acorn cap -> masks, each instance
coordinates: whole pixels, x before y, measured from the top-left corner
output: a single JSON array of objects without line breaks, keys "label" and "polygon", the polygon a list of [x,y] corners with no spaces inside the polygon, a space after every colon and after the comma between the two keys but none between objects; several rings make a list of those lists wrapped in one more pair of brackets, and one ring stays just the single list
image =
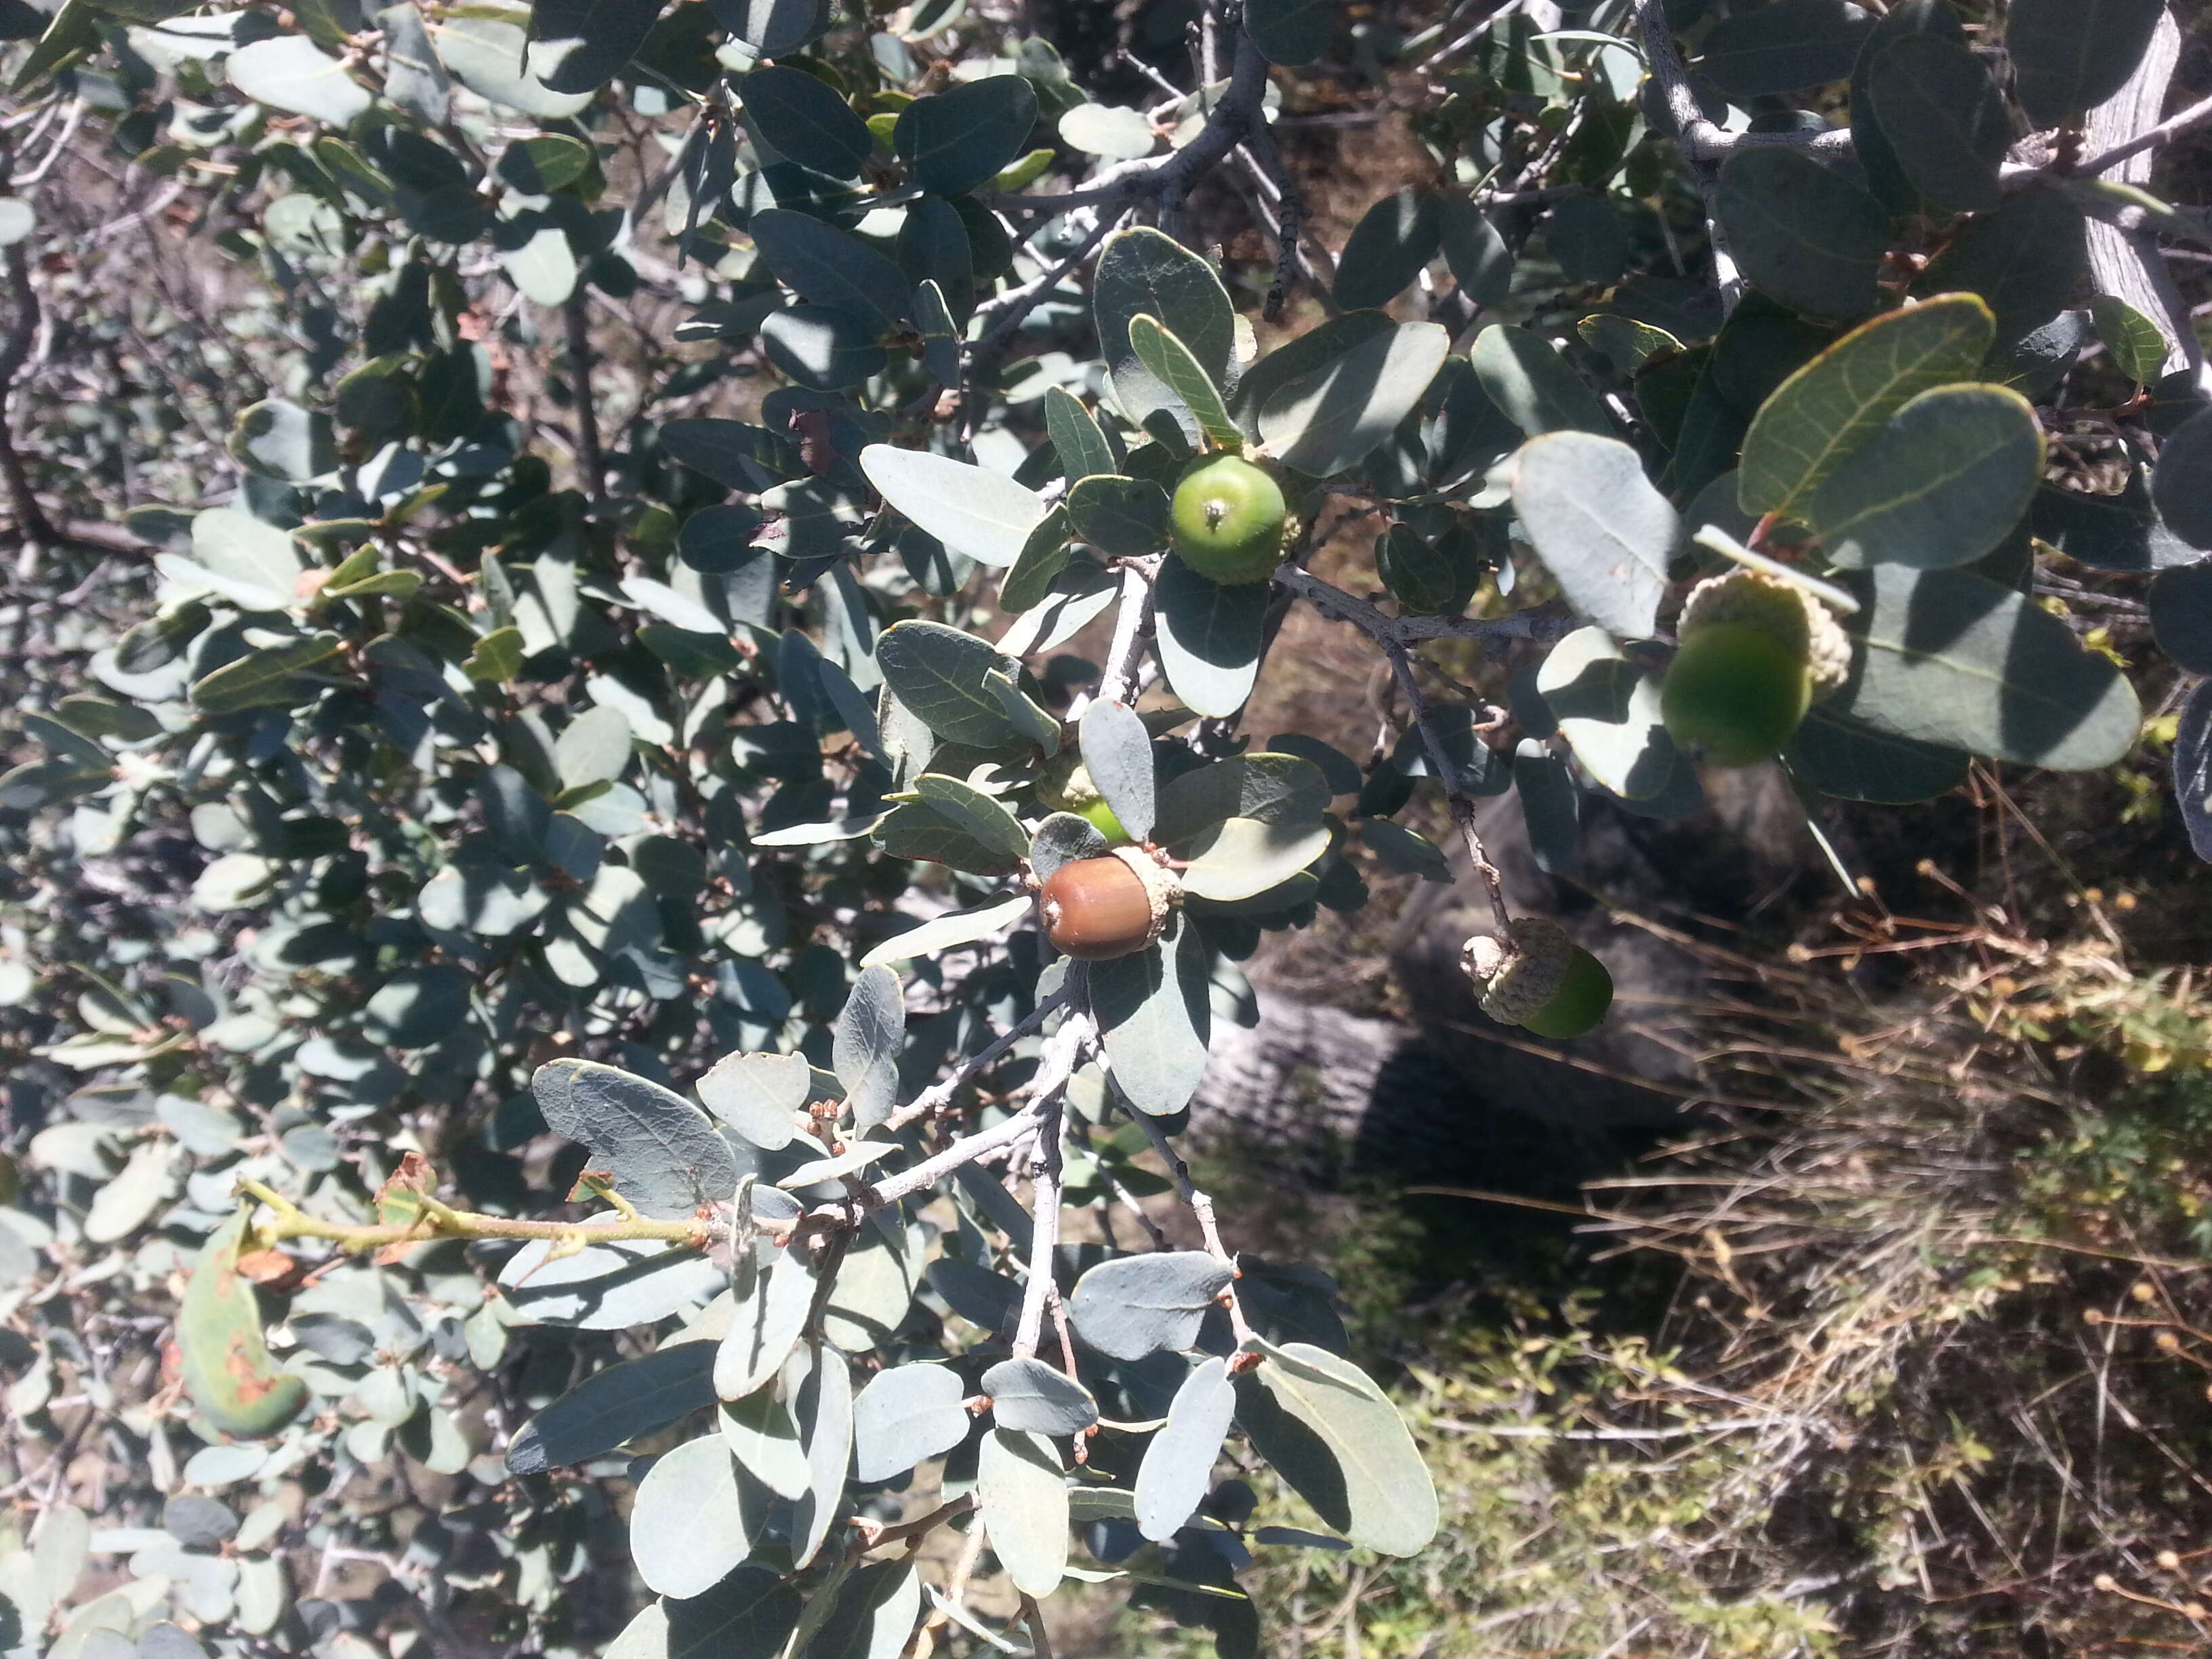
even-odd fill
[{"label": "acorn cap", "polygon": [[1724,623],[1747,625],[1765,632],[1807,661],[1812,679],[1814,700],[1820,701],[1838,691],[1850,678],[1851,657],[1850,640],[1826,605],[1796,584],[1760,571],[1740,568],[1697,583],[1686,598],[1676,625],[1676,637],[1683,641],[1702,629]]},{"label": "acorn cap", "polygon": [[1065,811],[1079,813],[1085,808],[1103,799],[1085,765],[1078,762],[1060,785],[1057,793]]},{"label": "acorn cap", "polygon": [[1164,931],[1169,918],[1183,896],[1183,887],[1179,878],[1152,854],[1136,845],[1125,845],[1111,848],[1107,855],[1116,858],[1130,868],[1144,884],[1152,915],[1151,938],[1156,940]]},{"label": "acorn cap", "polygon": [[1577,948],[1572,938],[1555,922],[1543,917],[1524,916],[1510,921],[1504,938],[1489,934],[1471,936],[1462,946],[1462,964],[1476,988],[1482,1012],[1501,1024],[1519,1024],[1549,1004],[1564,982]]}]

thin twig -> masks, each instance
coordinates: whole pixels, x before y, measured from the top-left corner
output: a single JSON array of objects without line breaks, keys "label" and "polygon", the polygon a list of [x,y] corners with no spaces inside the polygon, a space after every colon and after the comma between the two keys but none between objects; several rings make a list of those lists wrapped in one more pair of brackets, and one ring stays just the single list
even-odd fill
[{"label": "thin twig", "polygon": [[16,379],[28,362],[41,320],[40,305],[33,281],[26,242],[18,240],[5,249],[5,264],[15,303],[13,324],[0,347],[0,480],[5,481],[19,532],[25,541],[38,544],[52,544],[57,537],[43,507],[35,497],[28,474],[15,442],[12,420],[8,411]]},{"label": "thin twig", "polygon": [[680,150],[668,157],[665,164],[647,184],[629,210],[632,224],[640,223],[667,193],[684,169],[684,158]]},{"label": "thin twig", "polygon": [[1163,1249],[1169,1248],[1169,1242],[1164,1231],[1144,1208],[1139,1198],[1121,1180],[1108,1175],[1107,1183],[1115,1198],[1129,1213],[1145,1232],[1155,1249]]},{"label": "thin twig", "polygon": [[1037,1137],[1037,1155],[1031,1171],[1033,1217],[1024,1295],[1012,1351],[1017,1359],[1034,1357],[1042,1333],[1044,1313],[1053,1284],[1062,1204],[1060,1130],[1063,1117],[1058,1095],[1044,1104]]},{"label": "thin twig", "polygon": [[1220,1236],[1212,1197],[1196,1186],[1188,1165],[1152,1115],[1132,1108],[1127,1113],[1164,1161],[1184,1202],[1197,1220],[1207,1253],[1230,1272],[1232,1279],[1224,1294],[1232,1331],[1240,1346],[1253,1340],[1255,1334],[1244,1314],[1233,1282],[1237,1272],[1235,1259],[1226,1249]]},{"label": "thin twig", "polygon": [[966,1612],[963,1605],[967,1585],[981,1559],[986,1539],[986,1530],[980,1520],[969,1528],[963,1551],[955,1564],[936,1607],[918,1632],[913,1649],[916,1659],[923,1659],[933,1651],[936,1632],[950,1622],[957,1622],[966,1628],[981,1631]]},{"label": "thin twig", "polygon": [[[1529,1425],[1492,1425],[1442,1417],[1427,1418],[1427,1426],[1452,1432],[1486,1435],[1504,1438],[1547,1439],[1579,1442],[1657,1442],[1703,1437],[1752,1429],[1770,1430],[1778,1425],[1775,1417],[1725,1419],[1656,1429],[1602,1428],[1574,1430]],[[1803,1419],[1784,1419],[1791,1426],[1802,1426]]]},{"label": "thin twig", "polygon": [[1154,595],[1153,582],[1160,562],[1157,556],[1127,560],[1121,567],[1121,593],[1115,630],[1097,700],[1103,702],[1133,703],[1137,675],[1147,637]]},{"label": "thin twig", "polygon": [[2208,97],[2124,142],[2118,143],[2079,165],[2074,171],[2076,177],[2095,177],[2143,150],[2154,148],[2200,126],[2212,125],[2212,97]]},{"label": "thin twig", "polygon": [[[1085,208],[1100,205],[1122,199],[1127,193],[1119,181],[1088,186],[1081,190],[1043,194],[982,194],[980,198],[995,211],[1002,213],[1038,215],[1049,220]],[[1121,171],[1117,167],[1101,176],[1112,179]],[[1148,167],[1155,163],[1148,160],[1143,165]]]},{"label": "thin twig", "polygon": [[1854,152],[1853,138],[1848,129],[1838,128],[1813,132],[1787,131],[1778,132],[1729,131],[1705,118],[1689,83],[1687,69],[1665,18],[1665,0],[1641,0],[1639,23],[1650,68],[1677,130],[1676,141],[1687,158],[1697,162],[1719,162],[1740,149],[1760,148],[1795,148],[1815,155],[1842,156]]},{"label": "thin twig", "polygon": [[972,1491],[913,1519],[886,1527],[856,1515],[849,1523],[857,1534],[860,1546],[863,1551],[871,1551],[893,1545],[906,1544],[922,1537],[939,1526],[955,1520],[976,1506],[976,1498]]},{"label": "thin twig", "polygon": [[1021,1605],[1024,1621],[1031,1636],[1036,1659],[1053,1659],[1053,1652],[1043,1614],[1036,1599],[1026,1592],[1021,1594]]},{"label": "thin twig", "polygon": [[[863,1196],[829,1201],[809,1212],[806,1219],[838,1225],[854,1225],[862,1218],[931,1187],[958,1170],[1013,1146],[1039,1131],[1097,1034],[1095,1025],[1088,1014],[1073,1014],[1051,1042],[1073,1048],[1049,1047],[1030,1087],[1032,1097],[1026,1105],[997,1124],[961,1138],[935,1155],[866,1188]],[[1076,1056],[1063,1066],[1057,1057],[1071,1053]]]},{"label": "thin twig", "polygon": [[576,461],[594,514],[603,514],[608,504],[604,455],[592,384],[592,359],[590,338],[588,303],[584,285],[580,282],[563,305],[567,343],[576,413]]},{"label": "thin twig", "polygon": [[1459,773],[1445,750],[1424,696],[1412,671],[1410,651],[1401,644],[1386,641],[1383,647],[1422,742],[1430,765],[1445,791],[1448,809],[1462,837],[1474,870],[1483,880],[1498,928],[1503,935],[1510,927],[1510,915],[1505,901],[1501,874],[1488,858],[1476,823],[1477,811],[1473,798],[1460,786]]},{"label": "thin twig", "polygon": [[1449,617],[1438,616],[1391,617],[1367,601],[1296,566],[1285,564],[1274,572],[1273,581],[1310,602],[1326,617],[1353,624],[1379,641],[1407,647],[1439,639],[1520,640],[1547,644],[1565,636],[1571,629],[1566,619],[1536,609],[1494,618]]},{"label": "thin twig", "polygon": [[1723,308],[1732,312],[1744,285],[1728,248],[1715,208],[1713,179],[1697,164],[1717,162],[1741,145],[1781,143],[1814,153],[1851,154],[1853,140],[1845,129],[1814,134],[1728,133],[1705,118],[1688,81],[1688,72],[1666,19],[1664,0],[1642,0],[1638,23],[1650,71],[1677,131],[1677,143],[1692,167],[1705,205],[1710,245]]},{"label": "thin twig", "polygon": [[10,178],[9,185],[12,193],[22,196],[45,179],[63,156],[70,153],[79,128],[89,106],[88,100],[81,95],[70,100],[60,131],[53,138],[41,159],[25,173]]},{"label": "thin twig", "polygon": [[[106,554],[131,553],[151,556],[155,550],[123,526],[89,520],[69,519],[49,524],[49,534],[57,544]],[[62,595],[58,602],[64,605],[82,596],[82,586],[72,595]]]},{"label": "thin twig", "polygon": [[1079,1364],[1075,1352],[1071,1324],[1064,1299],[1054,1283],[1048,1286],[1047,1296],[1048,1310],[1053,1321],[1061,1353],[1063,1370],[1071,1377],[1078,1376]]},{"label": "thin twig", "polygon": [[[1528,612],[1488,620],[1391,617],[1370,604],[1296,568],[1288,566],[1278,570],[1275,580],[1311,601],[1320,611],[1363,629],[1382,647],[1419,736],[1429,763],[1445,794],[1448,808],[1468,849],[1473,868],[1483,881],[1498,927],[1502,934],[1511,921],[1500,873],[1486,853],[1476,823],[1477,810],[1473,798],[1461,787],[1459,772],[1446,752],[1425,697],[1413,672],[1412,643],[1418,639],[1441,637],[1540,637],[1545,619]],[[1437,623],[1447,625],[1443,632],[1428,631]]]},{"label": "thin twig", "polygon": [[1259,185],[1272,187],[1275,198],[1272,210],[1263,198],[1255,204],[1278,245],[1276,275],[1263,304],[1263,318],[1272,322],[1279,319],[1293,276],[1302,276],[1332,316],[1338,310],[1334,296],[1319,279],[1301,244],[1308,214],[1304,197],[1289,172],[1265,120],[1253,121],[1237,155]]},{"label": "thin twig", "polygon": [[1095,209],[1098,221],[1082,246],[1045,276],[988,302],[977,311],[994,319],[990,331],[976,343],[975,356],[983,358],[1003,348],[1037,303],[1079,265],[1128,213],[1147,201],[1158,204],[1164,223],[1171,228],[1193,184],[1218,164],[1261,121],[1268,67],[1255,46],[1240,31],[1231,81],[1198,135],[1182,149],[1163,157],[1125,162],[1106,171],[1086,190],[1059,196],[1000,198],[994,204],[1003,208],[1035,210],[1054,216],[1083,209]]},{"label": "thin twig", "polygon": [[1032,1109],[1039,1112],[1038,1155],[1032,1170],[1033,1224],[1024,1301],[1012,1346],[1015,1358],[1033,1358],[1042,1334],[1043,1316],[1054,1282],[1054,1264],[1058,1245],[1062,1198],[1060,1133],[1063,1119],[1061,1103],[1069,1082],[1096,1039],[1096,1026],[1087,1016],[1069,1018],[1048,1042],[1033,1087]]},{"label": "thin twig", "polygon": [[643,1218],[634,1212],[606,1224],[516,1219],[455,1210],[425,1194],[419,1194],[417,1217],[410,1222],[351,1225],[324,1221],[304,1213],[293,1202],[257,1180],[240,1181],[240,1192],[267,1206],[273,1213],[253,1224],[253,1236],[265,1245],[296,1237],[330,1241],[349,1254],[442,1238],[504,1238],[543,1240],[583,1244],[644,1240],[702,1246],[711,1238],[711,1224],[696,1216],[665,1220]]},{"label": "thin twig", "polygon": [[1227,88],[1199,135],[1160,167],[1158,181],[1150,190],[1159,204],[1163,228],[1181,240],[1186,240],[1181,222],[1182,204],[1194,183],[1222,161],[1254,127],[1264,125],[1263,99],[1268,82],[1267,63],[1249,35],[1240,28],[1237,34],[1234,64]]},{"label": "thin twig", "polygon": [[1103,215],[1082,244],[1054,266],[1020,287],[994,296],[977,307],[977,316],[994,319],[991,328],[974,344],[972,355],[981,359],[1005,347],[1036,306],[1090,257],[1119,220]]},{"label": "thin twig", "polygon": [[961,1063],[952,1074],[919,1095],[906,1106],[896,1109],[880,1127],[888,1134],[944,1109],[965,1085],[1002,1058],[1019,1042],[1039,1029],[1054,1012],[1067,1005],[1065,993],[1041,1002],[1034,1010],[978,1053]]},{"label": "thin twig", "polygon": [[853,1200],[830,1200],[808,1213],[816,1219],[842,1224],[854,1224],[864,1214],[878,1211],[904,1198],[933,1187],[941,1179],[1000,1149],[1007,1148],[1034,1133],[1042,1121],[1043,1112],[1034,1103],[994,1125],[958,1139],[935,1155],[869,1187],[869,1200],[857,1209]]}]

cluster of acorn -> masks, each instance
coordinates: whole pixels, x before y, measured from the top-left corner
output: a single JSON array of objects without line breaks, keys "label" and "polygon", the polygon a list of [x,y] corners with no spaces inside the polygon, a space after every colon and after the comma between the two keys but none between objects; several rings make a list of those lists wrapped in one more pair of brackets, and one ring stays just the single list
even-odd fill
[{"label": "cluster of acorn", "polygon": [[[1085,962],[1112,960],[1148,947],[1160,938],[1182,895],[1182,884],[1158,850],[1134,844],[1082,766],[1073,765],[1045,783],[1047,803],[1088,820],[1111,843],[1107,854],[1061,865],[1040,887],[1037,903],[1047,939],[1060,953]],[[1218,454],[1197,459],[1183,474],[1172,501],[1173,552],[1195,572],[1224,586],[1268,580],[1297,532],[1278,475],[1267,466],[1235,455]],[[1514,921],[1504,939],[1473,939],[1465,949],[1465,966],[1482,993],[1481,1006],[1492,1017],[1556,1040],[1578,1036],[1598,1024],[1612,1002],[1612,979],[1602,963],[1553,924],[1537,917]]]},{"label": "cluster of acorn", "polygon": [[[1814,702],[1838,690],[1849,677],[1850,640],[1826,606],[1809,592],[1779,575],[1741,568],[1701,582],[1689,593],[1677,624],[1678,648],[1662,684],[1662,716],[1671,739],[1694,758],[1730,767],[1750,765],[1780,754]],[[1585,1035],[1604,1018],[1613,997],[1613,981],[1604,964],[1553,922],[1538,916],[1515,919],[1498,935],[1475,936],[1462,946],[1462,967],[1477,987],[1481,1009],[1493,1018],[1559,1041]]]},{"label": "cluster of acorn", "polygon": [[[1810,593],[1780,576],[1743,568],[1699,583],[1687,598],[1677,625],[1678,648],[1662,685],[1662,719],[1671,738],[1691,757],[1725,766],[1749,765],[1781,753],[1814,702],[1838,690],[1849,674],[1850,643],[1831,611]],[[1080,767],[1073,768],[1048,791],[1060,808],[1086,818],[1113,844],[1107,854],[1065,864],[1042,884],[1037,901],[1048,939],[1063,955],[1086,961],[1114,960],[1159,939],[1182,895],[1181,883],[1158,849],[1136,846]],[[1489,1017],[1556,1041],[1590,1031],[1608,1012],[1614,989],[1605,964],[1547,919],[1524,916],[1465,944],[1462,961]],[[1267,465],[1228,453],[1197,459],[1182,477],[1172,501],[1174,553],[1199,574],[1225,586],[1267,580],[1295,533],[1279,477]]]},{"label": "cluster of acorn", "polygon": [[[1043,882],[1037,896],[1047,939],[1060,953],[1079,960],[1104,961],[1132,954],[1158,940],[1182,894],[1182,884],[1158,850],[1136,845],[1079,764],[1046,782],[1048,804],[1087,819],[1112,845],[1105,854],[1068,862]],[[1268,580],[1297,531],[1277,473],[1267,465],[1225,453],[1197,458],[1183,472],[1171,502],[1174,554],[1198,574],[1222,586],[1242,586]]]}]

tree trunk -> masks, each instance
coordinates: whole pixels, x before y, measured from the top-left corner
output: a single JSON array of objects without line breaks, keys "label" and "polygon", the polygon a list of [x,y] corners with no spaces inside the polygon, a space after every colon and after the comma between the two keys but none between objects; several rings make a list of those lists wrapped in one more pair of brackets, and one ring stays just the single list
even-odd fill
[{"label": "tree trunk", "polygon": [[1464,939],[1492,926],[1486,898],[1472,878],[1417,889],[1401,915],[1392,948],[1393,969],[1414,1023],[1400,1026],[1261,991],[1257,1026],[1217,1028],[1212,1060],[1193,1112],[1198,1131],[1273,1157],[1307,1180],[1349,1174],[1529,1188],[1617,1162],[1624,1147],[1681,1124],[1695,1097],[1698,1024],[1717,996],[1745,994],[1714,952],[1677,943],[1617,916],[1613,906],[1693,933],[1743,921],[1786,895],[1802,905],[1821,890],[1802,812],[1778,777],[1716,773],[1714,808],[1674,823],[1657,823],[1591,799],[1575,860],[1557,876],[1538,867],[1514,799],[1489,803],[1480,829],[1515,913],[1551,915],[1606,961],[1616,984],[1614,1014],[1595,1031],[1570,1044],[1549,1043],[1482,1016],[1458,961]]}]

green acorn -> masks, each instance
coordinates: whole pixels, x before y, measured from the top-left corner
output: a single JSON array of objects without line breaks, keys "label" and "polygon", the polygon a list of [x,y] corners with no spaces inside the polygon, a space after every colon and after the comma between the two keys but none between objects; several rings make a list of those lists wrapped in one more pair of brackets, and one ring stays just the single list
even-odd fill
[{"label": "green acorn", "polygon": [[1826,605],[1791,581],[1741,568],[1698,584],[1686,600],[1676,628],[1680,645],[1662,685],[1662,715],[1668,735],[1689,755],[1724,766],[1747,766],[1776,756],[1786,745],[1812,703],[1841,688],[1850,672],[1850,641]]},{"label": "green acorn", "polygon": [[1287,505],[1279,480],[1270,470],[1231,454],[1200,459],[1183,472],[1172,501],[1173,547],[1177,556],[1199,574],[1222,585],[1247,585],[1269,579],[1292,532]]},{"label": "green acorn", "polygon": [[1492,1018],[1557,1041],[1583,1036],[1604,1019],[1614,991],[1609,972],[1595,956],[1578,945],[1556,922],[1530,915],[1511,921],[1504,936],[1476,935],[1463,945],[1462,964],[1478,990],[1481,1010]]},{"label": "green acorn", "polygon": [[1053,763],[1040,780],[1038,788],[1041,802],[1050,811],[1064,811],[1086,819],[1113,845],[1127,844],[1133,841],[1096,786],[1087,770],[1073,752],[1066,752]]}]

